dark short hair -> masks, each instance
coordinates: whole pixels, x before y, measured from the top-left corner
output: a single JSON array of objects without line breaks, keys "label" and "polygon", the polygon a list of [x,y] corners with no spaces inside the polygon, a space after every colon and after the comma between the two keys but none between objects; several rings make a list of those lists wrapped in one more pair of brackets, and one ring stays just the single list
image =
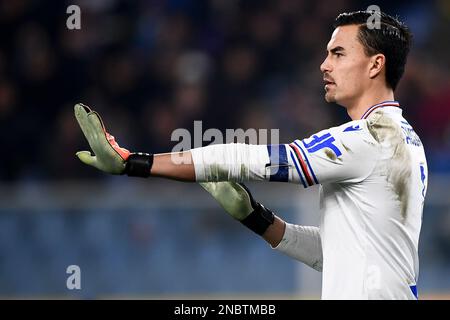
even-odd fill
[{"label": "dark short hair", "polygon": [[[342,13],[335,19],[334,28],[347,25],[359,25],[358,39],[365,48],[365,53],[370,56],[380,53],[386,57],[386,82],[388,86],[395,90],[400,79],[403,75],[412,40],[412,35],[409,29],[404,23],[389,15],[379,11],[355,11],[357,12]],[[374,15],[378,15],[380,23],[378,28],[369,28],[369,24],[374,23]]]}]

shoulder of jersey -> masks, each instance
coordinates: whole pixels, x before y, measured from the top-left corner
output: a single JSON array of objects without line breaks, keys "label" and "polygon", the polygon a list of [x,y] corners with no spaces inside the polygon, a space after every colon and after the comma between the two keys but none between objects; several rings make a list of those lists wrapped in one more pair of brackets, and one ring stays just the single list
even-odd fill
[{"label": "shoulder of jersey", "polygon": [[351,139],[351,140],[360,138],[363,140],[372,144],[377,143],[370,132],[369,132],[367,120],[365,119],[359,119],[357,120],[351,121],[334,128],[332,128],[334,132],[340,136],[343,140]]},{"label": "shoulder of jersey", "polygon": [[359,132],[364,131],[367,129],[367,125],[366,121],[362,120],[355,120],[346,123],[336,128],[339,131],[343,133]]}]

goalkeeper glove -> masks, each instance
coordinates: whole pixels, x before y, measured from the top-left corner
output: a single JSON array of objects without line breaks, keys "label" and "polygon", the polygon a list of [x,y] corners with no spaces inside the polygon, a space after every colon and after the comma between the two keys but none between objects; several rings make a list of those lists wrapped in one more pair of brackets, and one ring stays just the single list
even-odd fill
[{"label": "goalkeeper glove", "polygon": [[229,182],[210,182],[206,183],[200,183],[201,186],[212,195],[227,212],[234,218],[259,235],[263,235],[267,229],[274,221],[274,213],[270,210],[266,208],[261,204],[255,201],[249,189],[243,183]]},{"label": "goalkeeper glove", "polygon": [[95,155],[91,155],[90,151],[80,151],[76,153],[79,159],[84,163],[105,172],[112,174],[126,174],[130,176],[149,177],[154,155],[145,153],[132,153],[128,150],[119,146],[115,140],[114,136],[110,135],[106,130],[100,115],[85,105],[80,103],[75,105],[74,110],[76,119],[91,148]]}]

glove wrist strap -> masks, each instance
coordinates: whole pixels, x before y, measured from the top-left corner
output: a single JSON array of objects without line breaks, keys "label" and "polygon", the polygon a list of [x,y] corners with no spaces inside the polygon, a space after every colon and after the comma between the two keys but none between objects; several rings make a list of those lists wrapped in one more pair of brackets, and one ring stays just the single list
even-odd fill
[{"label": "glove wrist strap", "polygon": [[125,168],[124,173],[129,176],[138,177],[142,177],[146,178],[150,176],[150,171],[153,164],[153,160],[154,154],[142,153],[131,153],[127,159]]},{"label": "glove wrist strap", "polygon": [[270,225],[274,223],[274,213],[270,210],[266,208],[260,203],[256,203],[256,207],[254,211],[240,222],[259,235],[262,236]]}]

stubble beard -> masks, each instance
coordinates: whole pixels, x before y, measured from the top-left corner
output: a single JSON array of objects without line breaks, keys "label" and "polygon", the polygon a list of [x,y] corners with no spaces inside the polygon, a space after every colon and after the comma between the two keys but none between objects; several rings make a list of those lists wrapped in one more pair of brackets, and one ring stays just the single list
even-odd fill
[{"label": "stubble beard", "polygon": [[335,101],[336,103],[335,94],[330,92],[331,91],[329,91],[325,93],[325,101],[329,103],[335,103]]}]

